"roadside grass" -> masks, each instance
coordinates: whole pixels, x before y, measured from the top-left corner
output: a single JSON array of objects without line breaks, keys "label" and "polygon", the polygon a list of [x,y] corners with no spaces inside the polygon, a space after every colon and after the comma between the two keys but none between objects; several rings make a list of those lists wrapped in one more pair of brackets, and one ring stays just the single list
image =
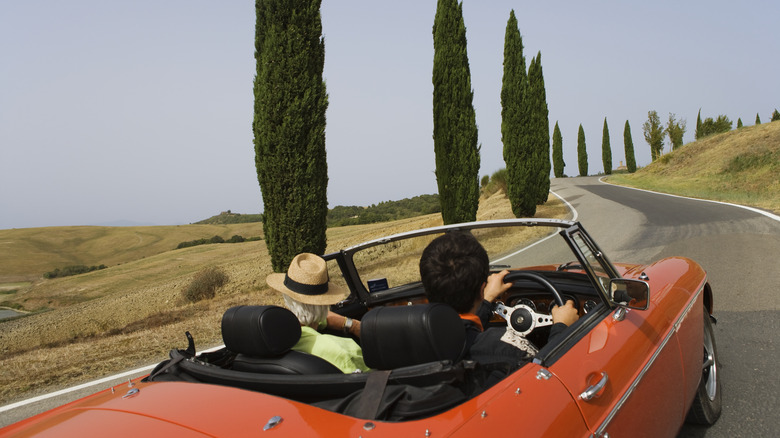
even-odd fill
[{"label": "roadside grass", "polygon": [[[167,250],[156,254],[149,253],[102,270],[81,275],[34,282],[20,286],[16,292],[2,297],[37,313],[0,322],[0,405],[110,374],[133,369],[165,359],[170,349],[187,347],[184,331],[191,331],[199,351],[221,344],[220,321],[225,310],[232,306],[246,304],[283,304],[279,294],[266,287],[265,277],[273,271],[264,241],[231,244],[205,245],[175,250],[168,244],[162,245]],[[440,214],[434,214],[384,223],[329,228],[327,253],[382,236],[442,224]],[[198,270],[208,266],[220,267],[231,280],[219,290],[213,299],[190,303],[184,301],[181,292]],[[513,218],[508,200],[499,192],[481,201],[478,220]],[[551,196],[546,204],[538,208],[537,217],[565,217],[569,211],[556,197]],[[53,230],[59,235],[67,234],[67,230]],[[110,230],[106,230],[103,238],[110,239]],[[167,241],[192,240],[176,237]],[[19,254],[23,258],[32,259],[33,255]],[[85,253],[84,258],[97,257]],[[119,246],[114,252],[123,252]]]},{"label": "roadside grass", "polygon": [[606,178],[611,183],[692,197],[746,205],[780,213],[780,123],[773,122],[738,129],[690,143],[663,156],[651,164],[633,174],[616,174]]}]

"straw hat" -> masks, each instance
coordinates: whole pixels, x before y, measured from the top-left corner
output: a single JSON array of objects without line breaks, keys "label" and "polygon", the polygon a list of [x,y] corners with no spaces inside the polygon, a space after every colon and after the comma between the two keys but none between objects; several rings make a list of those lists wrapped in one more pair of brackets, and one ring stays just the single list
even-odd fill
[{"label": "straw hat", "polygon": [[286,274],[280,273],[275,273],[268,276],[266,281],[269,286],[304,304],[325,305],[334,304],[346,298],[349,294],[349,290],[329,282],[329,278],[325,260],[314,254],[302,253],[294,257]]}]

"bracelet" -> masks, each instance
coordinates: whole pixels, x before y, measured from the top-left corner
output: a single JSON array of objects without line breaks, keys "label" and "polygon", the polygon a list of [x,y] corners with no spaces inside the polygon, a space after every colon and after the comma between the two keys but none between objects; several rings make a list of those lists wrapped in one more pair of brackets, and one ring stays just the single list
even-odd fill
[{"label": "bracelet", "polygon": [[353,325],[353,321],[352,318],[346,317],[345,316],[345,320],[343,328],[342,328],[344,333],[346,334],[350,334],[350,331]]}]

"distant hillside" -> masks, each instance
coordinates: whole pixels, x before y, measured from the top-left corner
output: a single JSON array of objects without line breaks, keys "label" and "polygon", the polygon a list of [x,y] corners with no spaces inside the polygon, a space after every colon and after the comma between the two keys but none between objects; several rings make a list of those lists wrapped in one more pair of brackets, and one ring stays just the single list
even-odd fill
[{"label": "distant hillside", "polygon": [[328,211],[327,222],[328,227],[334,227],[350,225],[357,225],[391,221],[441,212],[438,194],[417,196],[412,198],[406,198],[399,201],[388,201],[367,207],[351,206],[337,206]]},{"label": "distant hillside", "polygon": [[[383,222],[414,217],[427,214],[437,213],[441,212],[438,194],[432,195],[423,195],[396,201],[388,201],[366,207],[356,206],[337,206],[327,212],[327,227],[333,227]],[[243,214],[233,213],[229,210],[196,223],[197,224],[210,224],[214,225],[262,222],[262,214]]]},{"label": "distant hillside", "polygon": [[736,129],[726,133],[709,136],[697,141],[689,143],[663,156],[651,164],[633,174],[615,175],[609,177],[610,182],[669,193],[752,206],[780,213],[780,121]]},{"label": "distant hillside", "polygon": [[195,223],[196,224],[208,224],[212,225],[233,224],[251,223],[262,222],[263,218],[262,214],[245,214],[233,213],[229,210],[218,215],[217,215]]},{"label": "distant hillside", "polygon": [[46,272],[59,268],[78,265],[105,265],[109,267],[152,256],[174,250],[181,242],[217,236],[227,240],[236,235],[251,237],[263,235],[261,223],[243,224],[160,226],[136,227],[107,227],[85,226],[34,228],[0,230],[0,283],[7,282],[33,280],[39,278]]}]

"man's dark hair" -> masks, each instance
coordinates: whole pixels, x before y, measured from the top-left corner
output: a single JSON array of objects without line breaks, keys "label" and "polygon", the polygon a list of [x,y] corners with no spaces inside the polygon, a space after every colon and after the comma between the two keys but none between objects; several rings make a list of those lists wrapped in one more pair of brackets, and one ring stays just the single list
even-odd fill
[{"label": "man's dark hair", "polygon": [[480,295],[482,284],[486,281],[489,274],[489,259],[486,251],[470,232],[454,231],[435,238],[423,251],[420,261],[420,272],[426,295],[430,302],[440,302],[450,305],[459,313],[469,313]]}]

